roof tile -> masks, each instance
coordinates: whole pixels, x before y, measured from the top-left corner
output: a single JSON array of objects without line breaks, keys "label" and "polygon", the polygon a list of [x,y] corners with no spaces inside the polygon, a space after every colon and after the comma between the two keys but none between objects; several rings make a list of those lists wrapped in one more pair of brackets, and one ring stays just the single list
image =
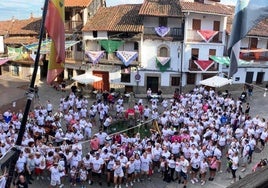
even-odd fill
[{"label": "roof tile", "polygon": [[196,12],[212,14],[229,15],[231,15],[233,13],[231,9],[230,10],[228,6],[218,3],[208,4],[196,2],[180,2],[181,8],[183,13],[184,12]]},{"label": "roof tile", "polygon": [[140,4],[131,5],[127,4],[129,5],[121,5],[110,7],[104,7],[100,8],[98,12],[90,19],[89,20],[85,26],[84,25],[83,31],[111,31],[132,32],[142,32],[143,25],[142,20],[142,18],[138,13],[141,6]]},{"label": "roof tile", "polygon": [[149,16],[153,16],[170,17],[178,17],[182,16],[181,11],[181,9],[179,5],[179,1],[177,0],[145,0],[141,7],[141,8],[139,12],[140,15]]},{"label": "roof tile", "polygon": [[89,4],[93,1],[91,0],[65,0],[65,7],[85,7],[89,6]]}]

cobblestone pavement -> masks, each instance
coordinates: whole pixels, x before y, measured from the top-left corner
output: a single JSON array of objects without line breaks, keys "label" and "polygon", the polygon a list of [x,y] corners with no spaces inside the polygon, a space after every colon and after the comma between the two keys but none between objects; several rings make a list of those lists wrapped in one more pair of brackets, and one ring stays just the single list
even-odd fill
[{"label": "cobblestone pavement", "polygon": [[[25,92],[29,84],[29,81],[21,80],[12,77],[0,76],[0,111],[4,112],[3,111],[9,108],[13,109],[20,109],[24,110],[26,100],[25,97]],[[38,103],[43,104],[49,99],[54,105],[54,110],[59,104],[59,99],[67,95],[67,91],[66,93],[58,91],[42,82],[38,83],[40,89],[39,92],[40,97],[40,101],[36,100],[33,101],[33,106],[38,105]],[[255,90],[252,99],[247,101],[251,104],[251,112],[252,116],[260,115],[261,117],[268,118],[267,112],[268,110],[268,97],[263,97],[264,91],[260,90]],[[135,183],[133,187],[140,188],[178,188],[183,187],[182,184],[178,184],[177,182],[165,183],[160,177],[159,173],[154,174],[151,182],[146,181],[141,183]],[[224,171],[226,167],[224,160],[222,165],[223,173],[217,174],[215,180],[211,182],[207,182],[203,187],[210,188],[222,188],[227,187],[230,183],[231,179],[230,178],[231,175]],[[247,168],[246,172],[241,172],[239,168],[236,174],[242,177],[251,172],[252,166],[263,158],[267,158],[268,151],[267,147],[260,153],[254,153],[253,161]],[[35,180],[32,185],[28,186],[31,188],[42,187],[49,187],[49,180],[45,179],[46,180]],[[201,187],[200,182],[194,185],[189,182],[187,186],[189,188],[194,188]],[[241,91],[230,91],[235,99],[240,95]],[[70,187],[67,179],[64,180],[65,187]],[[88,150],[88,144],[84,144],[83,147],[84,150]],[[101,187],[94,183],[93,186],[87,185],[87,187]],[[89,104],[92,104],[93,99],[89,99]],[[15,108],[12,105],[15,100],[16,104]],[[102,187],[107,187],[105,182]]]}]

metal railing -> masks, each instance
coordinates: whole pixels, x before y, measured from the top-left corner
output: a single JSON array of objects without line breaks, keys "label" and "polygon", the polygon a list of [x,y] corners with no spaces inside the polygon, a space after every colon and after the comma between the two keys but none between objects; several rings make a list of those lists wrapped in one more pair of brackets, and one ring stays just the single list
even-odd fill
[{"label": "metal railing", "polygon": [[[183,28],[177,28],[173,27],[175,28],[170,28],[170,30],[166,36],[164,37],[172,37],[179,38],[183,38]],[[155,32],[155,27],[145,27],[144,30],[144,34],[147,35],[157,35],[156,30]]]}]

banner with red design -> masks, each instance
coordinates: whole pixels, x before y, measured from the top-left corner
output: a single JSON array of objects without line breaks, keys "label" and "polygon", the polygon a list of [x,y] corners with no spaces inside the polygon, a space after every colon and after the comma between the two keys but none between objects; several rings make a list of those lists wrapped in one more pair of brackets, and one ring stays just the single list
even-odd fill
[{"label": "banner with red design", "polygon": [[214,63],[214,61],[208,60],[195,60],[194,63],[203,71],[207,71]]},{"label": "banner with red design", "polygon": [[202,38],[204,40],[208,43],[209,42],[213,39],[214,36],[218,34],[218,31],[208,30],[197,30],[197,32]]}]

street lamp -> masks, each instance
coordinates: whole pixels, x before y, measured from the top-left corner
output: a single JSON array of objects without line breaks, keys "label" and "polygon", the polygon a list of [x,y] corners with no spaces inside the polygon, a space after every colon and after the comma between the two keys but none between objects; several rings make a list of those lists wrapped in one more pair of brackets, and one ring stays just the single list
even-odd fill
[{"label": "street lamp", "polygon": [[180,70],[179,68],[180,74],[180,86],[179,91],[181,95],[182,91],[182,69],[183,65],[182,67],[183,63],[183,42],[181,42],[180,44],[179,42],[178,51],[178,59],[179,57],[181,61],[180,62]]}]

